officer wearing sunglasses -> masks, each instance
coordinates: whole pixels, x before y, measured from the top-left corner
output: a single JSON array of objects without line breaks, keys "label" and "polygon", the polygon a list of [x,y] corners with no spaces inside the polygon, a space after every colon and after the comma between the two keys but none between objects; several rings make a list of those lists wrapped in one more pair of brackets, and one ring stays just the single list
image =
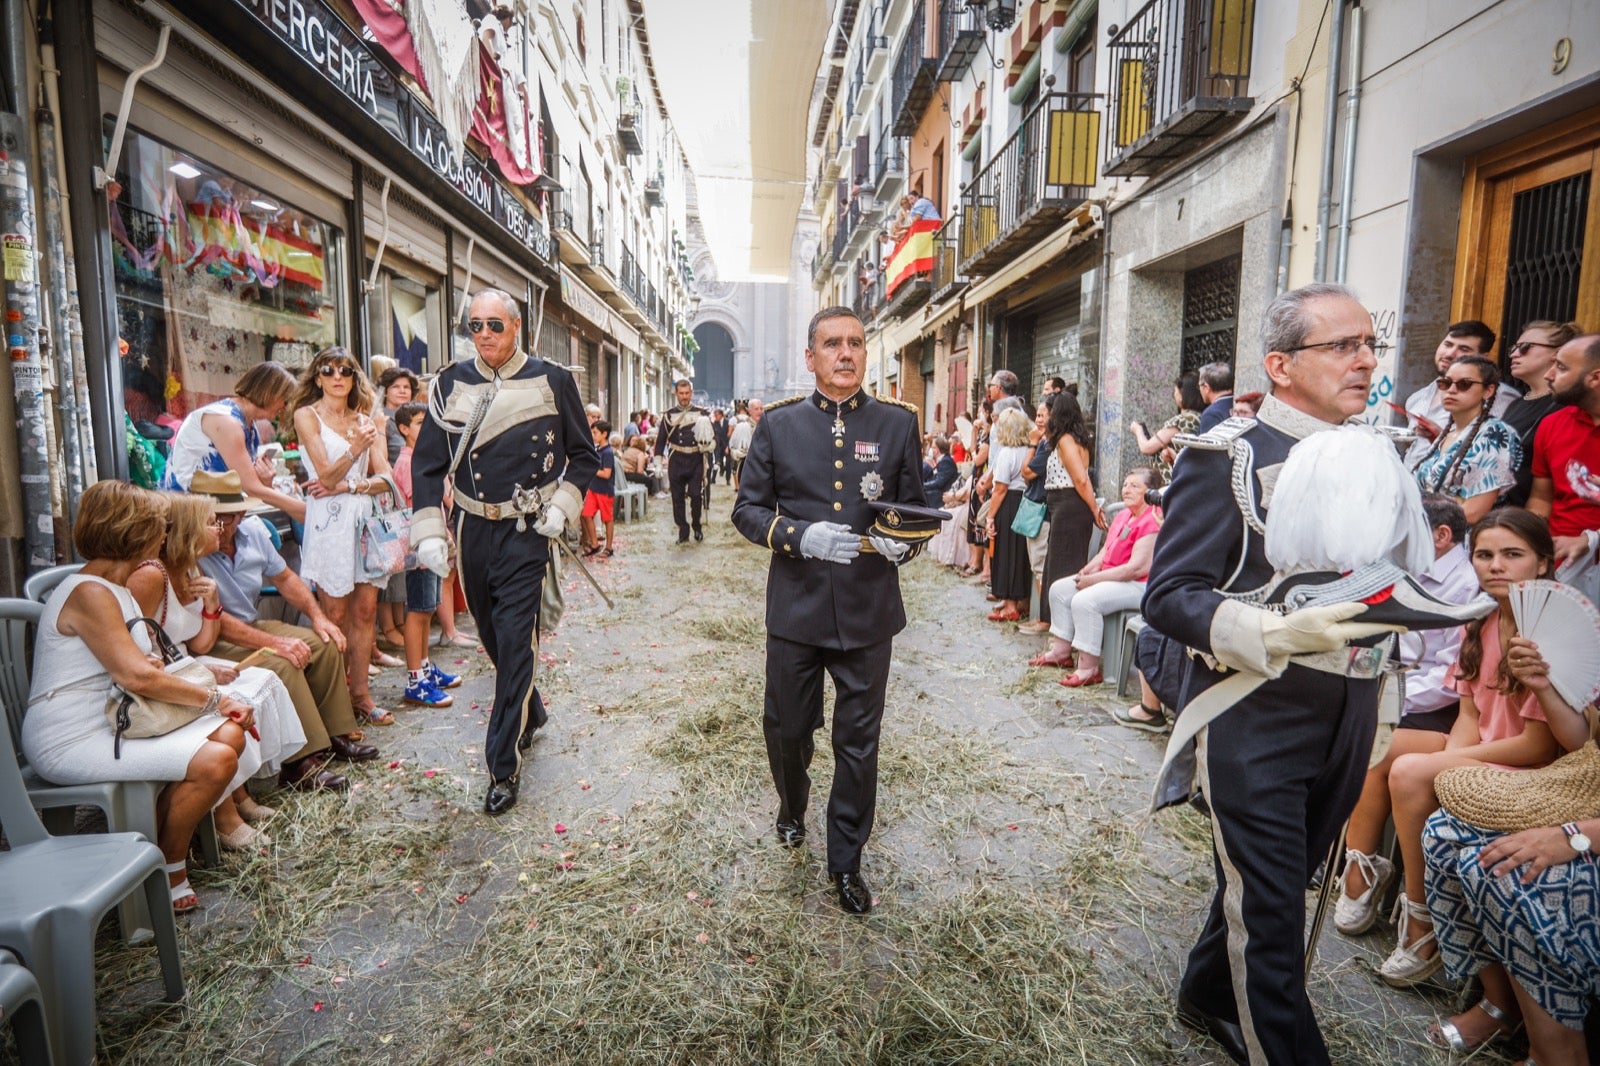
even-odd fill
[{"label": "officer wearing sunglasses", "polygon": [[568,370],[520,350],[521,320],[515,299],[500,289],[483,289],[471,300],[468,324],[477,357],[448,365],[438,374],[430,394],[429,409],[413,453],[414,510],[411,531],[419,562],[443,576],[449,569],[442,504],[447,482],[453,492],[459,574],[486,651],[496,669],[495,697],[487,729],[485,754],[491,781],[483,807],[488,815],[502,814],[516,804],[523,753],[548,716],[535,684],[543,584],[551,553],[550,538],[562,536],[581,510],[583,492],[600,467],[576,384]]}]

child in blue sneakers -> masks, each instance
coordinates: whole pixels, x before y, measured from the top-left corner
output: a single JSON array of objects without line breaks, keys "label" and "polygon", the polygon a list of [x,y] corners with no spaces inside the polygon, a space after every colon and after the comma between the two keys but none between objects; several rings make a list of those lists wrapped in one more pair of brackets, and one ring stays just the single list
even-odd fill
[{"label": "child in blue sneakers", "polygon": [[[404,647],[409,676],[403,699],[404,703],[432,707],[450,707],[454,699],[444,691],[461,685],[461,677],[444,672],[426,656],[433,614],[440,603],[441,579],[430,570],[420,567],[406,571],[406,616],[404,626]],[[413,450],[424,419],[427,415],[425,405],[407,402],[395,411],[393,421],[405,443],[393,465],[393,476],[407,507],[412,503],[411,465]]]}]

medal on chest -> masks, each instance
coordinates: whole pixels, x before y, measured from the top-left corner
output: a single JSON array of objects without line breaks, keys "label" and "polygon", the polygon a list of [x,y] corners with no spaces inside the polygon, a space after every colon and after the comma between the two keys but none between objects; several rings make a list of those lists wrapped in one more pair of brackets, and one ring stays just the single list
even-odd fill
[{"label": "medal on chest", "polygon": [[870,470],[861,478],[860,489],[862,497],[869,501],[876,501],[881,497],[884,490],[884,483],[880,474],[875,470]]},{"label": "medal on chest", "polygon": [[854,447],[854,456],[857,461],[875,464],[880,460],[880,446],[878,442],[856,441]]}]

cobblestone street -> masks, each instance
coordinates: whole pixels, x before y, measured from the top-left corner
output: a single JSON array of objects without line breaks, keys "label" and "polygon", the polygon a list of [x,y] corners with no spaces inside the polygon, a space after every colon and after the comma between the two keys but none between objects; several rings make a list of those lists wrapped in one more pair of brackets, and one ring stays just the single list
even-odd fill
[{"label": "cobblestone street", "polygon": [[[676,548],[663,500],[644,524],[619,526],[618,555],[594,569],[617,603],[609,615],[577,573],[567,571],[568,618],[544,643],[543,685],[552,720],[533,749],[518,808],[498,822],[478,812],[486,782],[479,749],[492,676],[479,651],[444,660],[468,675],[450,710],[402,710],[348,798],[278,793],[271,848],[195,874],[205,911],[181,925],[190,998],[178,1009],[160,1005],[153,950],[101,942],[102,1028],[115,1062],[418,1062],[661,1063],[762,1062],[1209,1063],[1227,1060],[1173,1022],[1171,992],[1210,886],[1207,826],[1194,811],[1143,814],[1160,743],[1110,722],[1111,685],[1068,698],[1052,673],[1024,666],[1037,640],[981,621],[982,592],[923,560],[902,572],[910,626],[897,643],[884,734],[878,824],[862,867],[881,904],[865,921],[841,915],[824,876],[820,798],[808,849],[795,856],[772,842],[773,800],[760,735],[765,554],[740,540],[726,520],[732,493],[719,485],[705,545]],[[1388,938],[1377,934],[1354,945],[1328,931],[1311,986],[1337,1063],[1420,1061],[1421,1030],[1446,998],[1391,994],[1369,974]],[[831,762],[822,744],[813,795],[825,798]],[[394,673],[374,689],[398,705]]]}]

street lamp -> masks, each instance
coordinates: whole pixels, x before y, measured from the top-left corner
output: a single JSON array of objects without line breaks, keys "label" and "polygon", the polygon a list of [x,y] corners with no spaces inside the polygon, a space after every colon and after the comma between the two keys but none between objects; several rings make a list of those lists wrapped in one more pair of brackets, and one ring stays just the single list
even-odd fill
[{"label": "street lamp", "polygon": [[968,0],[967,9],[981,11],[986,24],[991,30],[1002,31],[1008,29],[1015,23],[1018,5],[1012,0]]}]

